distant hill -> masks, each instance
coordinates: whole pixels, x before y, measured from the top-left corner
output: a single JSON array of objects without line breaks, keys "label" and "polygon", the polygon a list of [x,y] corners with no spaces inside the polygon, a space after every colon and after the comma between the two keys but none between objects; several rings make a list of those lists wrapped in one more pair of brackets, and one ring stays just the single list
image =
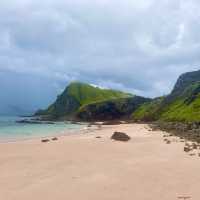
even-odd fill
[{"label": "distant hill", "polygon": [[34,111],[22,105],[6,105],[6,103],[1,105],[0,106],[0,117],[1,115],[4,116],[19,116],[28,115],[32,115],[32,114]]},{"label": "distant hill", "polygon": [[191,122],[200,122],[200,71],[195,71],[193,72],[186,73],[180,76],[172,91],[170,95],[161,98],[157,98],[153,100],[149,103],[144,104],[137,109],[132,115],[135,120],[150,121],[159,120],[164,121],[168,121]]},{"label": "distant hill", "polygon": [[98,87],[93,86],[89,84],[78,82],[72,82],[72,83],[68,85],[62,94],[58,96],[56,101],[45,110],[41,110],[36,113],[36,115],[40,115],[45,116],[51,119],[65,119],[74,118],[79,110],[81,108],[82,108],[87,105],[101,102],[110,100],[128,98],[133,97],[133,95],[131,94],[115,90],[107,89],[102,89]]}]

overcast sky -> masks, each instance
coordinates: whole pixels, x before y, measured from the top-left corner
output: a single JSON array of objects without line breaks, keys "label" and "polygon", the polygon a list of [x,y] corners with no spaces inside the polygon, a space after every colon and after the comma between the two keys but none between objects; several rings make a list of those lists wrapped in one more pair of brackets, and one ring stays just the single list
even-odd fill
[{"label": "overcast sky", "polygon": [[70,81],[78,80],[110,88],[125,90],[142,96],[153,97],[168,94],[172,88],[178,76],[184,72],[200,69],[200,0],[194,0],[72,0],[0,0],[0,83],[1,87],[0,98],[0,113],[25,113],[41,107],[45,107],[54,100]]}]

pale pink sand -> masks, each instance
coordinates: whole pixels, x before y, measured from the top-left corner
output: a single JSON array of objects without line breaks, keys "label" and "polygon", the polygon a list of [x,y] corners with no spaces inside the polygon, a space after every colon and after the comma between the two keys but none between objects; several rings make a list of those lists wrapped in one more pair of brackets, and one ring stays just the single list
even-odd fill
[{"label": "pale pink sand", "polygon": [[[200,157],[196,156],[191,157],[183,151],[184,143],[176,142],[172,142],[172,144],[165,144],[161,132],[150,132],[146,129],[147,125],[137,124],[130,124],[128,125],[108,126],[98,131],[82,135],[59,137],[59,141],[53,141],[49,143],[41,143],[39,139],[28,141],[0,144],[0,200],[174,200],[181,196],[190,196],[192,200],[200,200]],[[125,143],[121,142],[111,141],[110,138],[114,130],[119,131],[124,131],[132,137],[132,141]],[[101,140],[95,137],[101,135]],[[178,140],[174,137],[174,141]]]}]

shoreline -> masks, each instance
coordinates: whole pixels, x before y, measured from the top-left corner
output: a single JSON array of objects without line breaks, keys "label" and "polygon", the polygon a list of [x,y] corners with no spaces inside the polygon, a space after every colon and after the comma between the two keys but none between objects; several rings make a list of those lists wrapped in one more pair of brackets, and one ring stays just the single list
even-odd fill
[{"label": "shoreline", "polygon": [[97,125],[93,125],[90,127],[86,126],[83,128],[79,130],[69,130],[65,131],[65,133],[56,134],[40,136],[36,136],[32,137],[28,136],[27,138],[16,138],[5,140],[0,139],[0,144],[9,143],[15,143],[22,142],[39,140],[41,141],[43,139],[47,139],[55,137],[65,137],[72,136],[76,137],[92,133],[96,131],[101,131],[109,128],[113,128],[110,126],[115,126],[113,125],[104,125],[100,128],[99,129]]},{"label": "shoreline", "polygon": [[[98,130],[96,129],[91,129],[87,128],[87,126],[79,130],[69,130],[64,132],[66,133],[62,133],[43,136],[41,135],[42,136],[37,135],[39,136],[28,136],[25,138],[17,138],[7,139],[3,140],[5,139],[0,139],[0,144],[5,143],[13,143],[25,141],[29,141],[45,139],[45,138],[62,137],[73,136],[85,134],[89,132],[93,132],[94,130]],[[86,128],[88,129],[85,129]]]}]

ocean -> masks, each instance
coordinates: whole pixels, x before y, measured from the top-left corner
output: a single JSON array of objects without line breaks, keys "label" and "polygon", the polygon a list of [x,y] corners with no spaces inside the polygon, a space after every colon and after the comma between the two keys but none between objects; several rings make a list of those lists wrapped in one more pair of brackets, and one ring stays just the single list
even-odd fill
[{"label": "ocean", "polygon": [[0,116],[0,142],[5,141],[11,141],[27,139],[35,138],[40,137],[44,137],[60,135],[69,134],[74,133],[74,134],[83,129],[88,125],[86,123],[76,124],[69,122],[54,122],[54,124],[35,124],[17,123],[16,121],[22,120],[24,119],[28,119],[30,118],[18,117],[15,116],[9,117]]}]

